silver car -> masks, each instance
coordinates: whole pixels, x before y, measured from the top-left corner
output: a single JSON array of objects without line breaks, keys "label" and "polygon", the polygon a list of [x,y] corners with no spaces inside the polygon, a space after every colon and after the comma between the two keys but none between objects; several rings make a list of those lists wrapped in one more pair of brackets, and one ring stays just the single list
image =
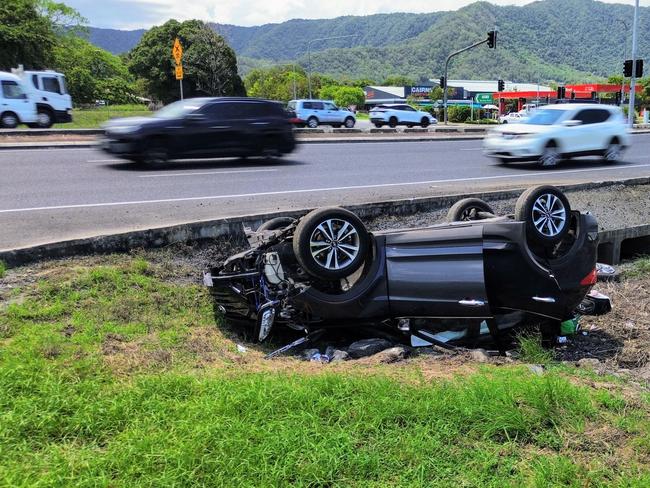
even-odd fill
[{"label": "silver car", "polygon": [[378,129],[386,125],[393,128],[399,125],[405,125],[409,128],[418,125],[425,128],[431,125],[437,124],[437,119],[429,113],[417,109],[407,104],[387,104],[380,105],[370,110],[369,115],[370,120]]},{"label": "silver car", "polygon": [[306,126],[310,128],[315,128],[323,124],[338,127],[344,126],[347,128],[353,128],[356,123],[356,118],[354,113],[346,109],[340,108],[331,100],[293,100],[288,103],[288,109],[295,113],[294,123],[300,126]]}]

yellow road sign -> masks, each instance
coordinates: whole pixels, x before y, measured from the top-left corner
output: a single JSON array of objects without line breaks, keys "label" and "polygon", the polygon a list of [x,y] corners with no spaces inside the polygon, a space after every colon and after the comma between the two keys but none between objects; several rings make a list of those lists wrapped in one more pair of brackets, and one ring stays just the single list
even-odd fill
[{"label": "yellow road sign", "polygon": [[183,69],[181,65],[177,65],[175,69],[175,75],[177,80],[182,80],[183,78]]},{"label": "yellow road sign", "polygon": [[176,38],[173,46],[172,53],[174,58],[177,65],[180,65],[181,63],[182,58],[183,50],[182,46],[178,38]]}]

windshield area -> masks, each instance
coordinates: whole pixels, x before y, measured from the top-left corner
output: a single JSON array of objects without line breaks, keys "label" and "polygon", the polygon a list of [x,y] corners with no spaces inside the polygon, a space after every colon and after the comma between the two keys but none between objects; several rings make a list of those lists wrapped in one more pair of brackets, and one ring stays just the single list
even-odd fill
[{"label": "windshield area", "polygon": [[561,118],[565,111],[561,110],[551,110],[537,109],[524,123],[531,125],[553,125]]},{"label": "windshield area", "polygon": [[168,119],[179,118],[187,114],[195,111],[201,107],[201,105],[187,101],[178,101],[170,104],[155,112],[154,117]]}]

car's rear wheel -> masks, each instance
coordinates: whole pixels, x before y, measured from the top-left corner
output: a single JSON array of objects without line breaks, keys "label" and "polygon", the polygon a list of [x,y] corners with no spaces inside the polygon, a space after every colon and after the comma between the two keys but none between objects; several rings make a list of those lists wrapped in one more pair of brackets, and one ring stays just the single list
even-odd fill
[{"label": "car's rear wheel", "polygon": [[389,120],[389,126],[392,128],[396,128],[398,124],[398,119],[395,117],[391,117]]},{"label": "car's rear wheel", "polygon": [[350,117],[347,117],[344,122],[345,127],[348,128],[352,128],[355,126],[355,122],[354,118]]},{"label": "car's rear wheel", "polygon": [[319,122],[317,118],[315,117],[310,117],[307,122],[307,126],[310,128],[317,128],[319,124]]},{"label": "car's rear wheel", "polygon": [[263,231],[271,231],[281,229],[286,227],[290,225],[296,221],[296,220],[290,217],[277,217],[263,223],[257,230],[258,232]]},{"label": "car's rear wheel", "polygon": [[447,220],[451,222],[480,220],[486,218],[494,217],[495,213],[488,203],[478,198],[466,198],[455,203],[449,210],[447,216]]},{"label": "car's rear wheel", "polygon": [[529,242],[546,246],[555,244],[562,240],[569,230],[571,210],[568,199],[557,187],[547,185],[530,188],[525,191],[516,202],[515,211],[515,219],[526,223],[527,235]]},{"label": "car's rear wheel", "polygon": [[374,124],[376,128],[382,128],[383,126],[383,124],[381,123],[376,123]]},{"label": "car's rear wheel", "polygon": [[4,128],[15,128],[18,126],[19,120],[15,113],[9,112],[4,112],[0,118],[0,126]]},{"label": "car's rear wheel", "polygon": [[614,138],[610,143],[604,153],[603,158],[607,163],[612,164],[619,162],[623,151],[622,147],[618,140]]},{"label": "car's rear wheel", "polygon": [[421,127],[426,128],[430,125],[430,122],[428,118],[424,117],[423,117],[421,121]]},{"label": "car's rear wheel", "polygon": [[556,167],[560,163],[561,159],[561,155],[557,146],[554,142],[550,141],[545,147],[538,161],[539,166],[547,168]]},{"label": "car's rear wheel", "polygon": [[369,235],[360,219],[353,213],[338,206],[314,210],[301,219],[294,233],[293,246],[294,253],[299,264],[306,272],[318,279],[331,280],[337,280],[349,276],[359,269],[367,258],[369,246]]}]

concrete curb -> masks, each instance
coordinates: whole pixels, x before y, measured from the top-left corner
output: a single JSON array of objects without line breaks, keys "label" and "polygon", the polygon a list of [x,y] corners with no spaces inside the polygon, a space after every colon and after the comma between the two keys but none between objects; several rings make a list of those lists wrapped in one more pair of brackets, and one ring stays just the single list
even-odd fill
[{"label": "concrete curb", "polygon": [[[273,218],[281,216],[300,217],[312,209],[301,209],[291,211],[257,214],[190,223],[131,232],[58,242],[0,251],[0,258],[9,268],[43,260],[93,254],[105,254],[128,251],[135,248],[159,248],[179,243],[227,237],[233,240],[244,239],[243,227],[256,228],[264,222]],[[363,218],[369,218],[387,214],[396,215],[406,215],[448,207],[462,198],[479,198],[491,201],[517,198],[524,188],[510,190],[468,193],[360,204],[346,207],[353,211]],[[640,185],[650,185],[650,177],[557,186],[565,191],[589,190],[619,185],[635,186]],[[620,257],[620,244],[625,237],[618,237],[618,233],[624,236],[627,229],[600,232],[607,242],[617,242]],[[643,229],[629,234],[641,238]],[[618,256],[613,256],[612,263],[617,262]]]}]

